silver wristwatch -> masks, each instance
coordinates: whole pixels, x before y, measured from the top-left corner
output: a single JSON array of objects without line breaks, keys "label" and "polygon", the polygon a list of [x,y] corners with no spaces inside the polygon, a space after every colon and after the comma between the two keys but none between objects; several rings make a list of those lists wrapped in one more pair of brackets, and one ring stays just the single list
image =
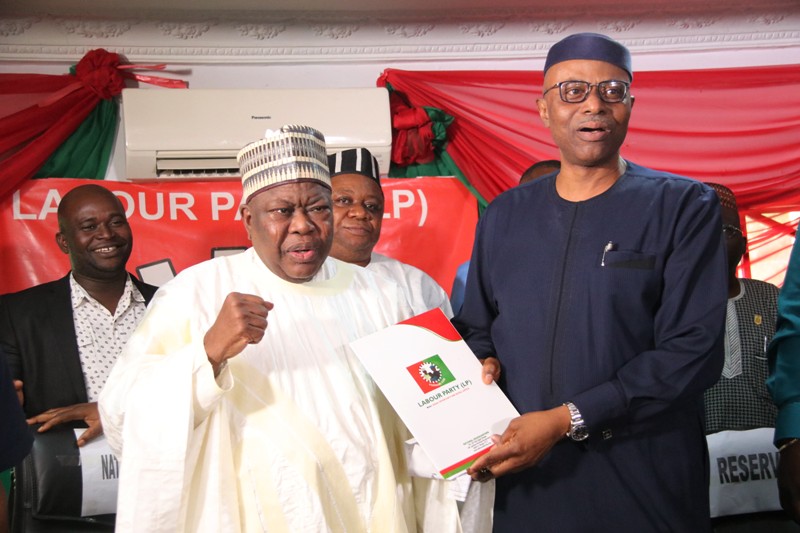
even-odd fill
[{"label": "silver wristwatch", "polygon": [[570,428],[566,435],[568,437],[574,441],[579,442],[588,438],[589,434],[588,428],[585,423],[579,410],[572,402],[567,402],[563,404],[569,409],[571,421]]}]

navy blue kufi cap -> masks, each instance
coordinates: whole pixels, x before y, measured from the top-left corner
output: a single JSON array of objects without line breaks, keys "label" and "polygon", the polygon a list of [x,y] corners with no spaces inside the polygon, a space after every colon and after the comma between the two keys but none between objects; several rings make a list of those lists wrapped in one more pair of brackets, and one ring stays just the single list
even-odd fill
[{"label": "navy blue kufi cap", "polygon": [[555,44],[549,49],[544,68],[545,75],[551,66],[564,61],[580,59],[603,61],[614,65],[626,71],[629,74],[631,81],[633,77],[630,52],[625,46],[605,35],[594,33],[579,33],[568,36]]},{"label": "navy blue kufi cap", "polygon": [[328,156],[328,164],[331,178],[341,174],[359,174],[373,180],[380,186],[379,169],[377,160],[367,148],[354,148],[335,153]]}]

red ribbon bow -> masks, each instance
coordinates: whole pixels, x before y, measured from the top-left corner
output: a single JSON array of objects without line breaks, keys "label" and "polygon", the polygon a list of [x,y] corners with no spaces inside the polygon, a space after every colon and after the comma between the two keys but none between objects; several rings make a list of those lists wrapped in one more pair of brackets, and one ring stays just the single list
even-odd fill
[{"label": "red ribbon bow", "polygon": [[188,83],[181,80],[132,73],[127,71],[133,69],[162,70],[166,68],[165,64],[146,65],[128,64],[120,64],[120,55],[101,48],[89,51],[79,62],[75,69],[76,81],[49,95],[39,103],[40,107],[48,106],[80,88],[84,87],[90,90],[102,99],[109,99],[120,94],[125,85],[124,78],[134,79],[142,82],[169,88],[188,88]]}]

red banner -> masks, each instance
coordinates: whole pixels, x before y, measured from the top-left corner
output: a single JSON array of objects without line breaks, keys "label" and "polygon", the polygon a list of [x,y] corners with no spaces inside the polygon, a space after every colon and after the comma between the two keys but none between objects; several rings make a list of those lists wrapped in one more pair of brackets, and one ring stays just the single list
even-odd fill
[{"label": "red banner", "polygon": [[[0,293],[13,292],[63,276],[70,268],[68,257],[59,250],[54,237],[57,232],[57,207],[62,195],[84,182],[105,185],[117,195],[125,206],[134,237],[134,248],[127,268],[149,283],[160,285],[186,267],[219,255],[236,252],[250,246],[237,208],[241,197],[240,181],[136,183],[71,179],[28,180],[0,203]],[[382,181],[385,198],[385,212],[381,238],[375,250],[427,271],[449,294],[458,264],[469,259],[477,220],[476,201],[456,178],[429,177],[409,179],[387,179]]]}]

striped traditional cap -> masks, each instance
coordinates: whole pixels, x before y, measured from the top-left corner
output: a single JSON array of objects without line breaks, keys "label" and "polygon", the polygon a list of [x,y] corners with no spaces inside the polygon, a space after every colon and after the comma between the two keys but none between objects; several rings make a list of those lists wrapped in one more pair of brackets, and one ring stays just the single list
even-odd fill
[{"label": "striped traditional cap", "polygon": [[332,178],[340,174],[360,174],[375,181],[380,187],[379,170],[378,161],[367,148],[354,148],[335,153],[328,156],[328,165],[331,177]]},{"label": "striped traditional cap", "polygon": [[714,183],[705,183],[709,186],[715,191],[720,200],[721,206],[737,210],[737,205],[735,196],[732,190],[725,186],[720,184]]},{"label": "striped traditional cap", "polygon": [[326,146],[323,134],[312,127],[297,125],[285,125],[276,131],[268,130],[264,139],[249,144],[239,151],[237,158],[242,176],[243,197],[246,203],[256,194],[276,185],[292,182],[305,181],[315,181],[331,189],[330,177],[327,164]]}]

